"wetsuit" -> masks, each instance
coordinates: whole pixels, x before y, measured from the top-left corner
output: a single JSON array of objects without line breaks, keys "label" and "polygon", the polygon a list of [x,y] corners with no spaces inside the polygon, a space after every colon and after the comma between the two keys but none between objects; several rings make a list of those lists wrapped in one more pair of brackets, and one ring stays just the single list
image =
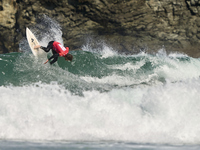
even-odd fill
[{"label": "wetsuit", "polygon": [[40,46],[42,47],[39,47],[45,51],[45,52],[49,52],[51,49],[53,54],[49,59],[49,60],[54,59],[49,63],[51,64],[55,63],[58,59],[59,55],[56,51],[53,50],[53,45],[54,41],[50,41],[47,46],[47,47]]},{"label": "wetsuit", "polygon": [[51,49],[53,54],[49,59],[49,60],[54,59],[49,63],[51,64],[55,63],[58,59],[59,55],[60,57],[64,57],[69,52],[69,48],[67,46],[66,48],[62,46],[59,42],[54,41],[50,41],[47,46],[48,47],[45,47],[41,46],[41,50],[42,48],[45,52],[49,52]]}]

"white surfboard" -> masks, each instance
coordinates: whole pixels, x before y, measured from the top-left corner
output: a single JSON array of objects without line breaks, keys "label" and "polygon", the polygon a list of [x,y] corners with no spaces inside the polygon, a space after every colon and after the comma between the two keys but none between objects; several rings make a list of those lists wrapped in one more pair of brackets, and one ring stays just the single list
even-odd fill
[{"label": "white surfboard", "polygon": [[26,36],[30,47],[33,54],[33,55],[38,57],[43,55],[46,53],[41,49],[40,48],[34,49],[35,44],[36,45],[40,45],[37,39],[34,35],[27,26],[26,31]]}]

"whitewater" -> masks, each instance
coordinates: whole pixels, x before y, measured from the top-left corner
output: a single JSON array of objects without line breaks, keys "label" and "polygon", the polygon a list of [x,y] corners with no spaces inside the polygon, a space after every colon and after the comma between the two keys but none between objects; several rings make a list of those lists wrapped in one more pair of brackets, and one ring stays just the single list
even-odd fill
[{"label": "whitewater", "polygon": [[[127,55],[119,53],[111,47],[102,42],[101,47],[94,49],[88,43],[79,50],[69,52],[74,56],[73,62],[67,62],[61,57],[56,64],[52,65],[48,64],[44,65],[46,58],[35,58],[31,52],[26,39],[23,39],[20,45],[21,52],[5,54],[0,54],[0,149],[38,149],[42,148],[53,149],[88,149],[137,149],[141,150],[158,149],[200,149],[200,130],[199,126],[200,122],[200,59],[190,57],[184,54],[176,53],[167,54],[164,48],[155,54],[148,54],[143,51],[141,53],[133,55]],[[45,34],[37,34],[37,28],[31,28],[40,40],[41,45],[46,46],[48,42],[53,39],[65,44],[62,40],[62,33],[58,23],[46,18],[46,23],[49,29]],[[47,57],[51,56],[50,52]]]}]

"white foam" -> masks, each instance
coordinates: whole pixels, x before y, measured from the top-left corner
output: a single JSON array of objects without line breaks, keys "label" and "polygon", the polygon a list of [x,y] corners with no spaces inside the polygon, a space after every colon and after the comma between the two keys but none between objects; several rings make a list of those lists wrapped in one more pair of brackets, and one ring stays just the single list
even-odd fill
[{"label": "white foam", "polygon": [[125,71],[126,70],[131,71],[129,70],[136,71],[142,67],[145,63],[144,61],[140,61],[138,62],[137,62],[134,64],[130,62],[129,62],[125,64],[116,65],[108,66],[109,67],[113,69],[117,69]]},{"label": "white foam", "polygon": [[107,43],[102,42],[97,44],[99,45],[98,48],[94,48],[89,44],[91,43],[87,43],[87,44],[82,46],[82,50],[85,51],[87,51],[100,54],[101,56],[101,58],[106,58],[116,56],[120,55],[114,50],[114,49],[106,44]]},{"label": "white foam", "polygon": [[198,78],[200,74],[200,68],[199,70],[200,61],[198,59],[190,58],[190,60],[186,61],[181,61],[177,58],[172,59],[166,56],[162,63],[162,61],[159,63],[161,64],[160,67],[155,70],[156,73],[163,76],[167,79],[171,81],[184,80],[190,78]]},{"label": "white foam", "polygon": [[49,26],[50,24],[50,28],[45,32],[47,33],[43,32],[42,34],[43,34],[41,41],[39,41],[41,45],[46,47],[50,41],[57,41],[61,43],[63,45],[62,33],[60,25],[54,20],[45,15],[44,14],[44,19],[48,24]]},{"label": "white foam", "polygon": [[200,115],[200,111],[199,92],[200,84],[199,80],[192,79],[184,82],[170,83],[163,85],[141,87],[133,88],[115,89],[109,92],[101,93],[97,91],[85,91],[83,96],[72,95],[69,91],[55,82],[51,84],[46,84],[40,83],[19,87],[10,86],[8,87],[1,86],[0,101],[0,139],[15,139],[36,140],[40,139],[47,140],[82,140],[87,141],[106,140],[127,141],[143,143],[168,143],[172,144],[194,143],[198,143],[200,139],[199,133]]},{"label": "white foam", "polygon": [[141,74],[141,76],[137,78],[136,76],[135,78],[132,76],[122,76],[114,74],[113,75],[107,76],[101,78],[95,77],[85,76],[80,78],[90,83],[94,83],[107,84],[111,85],[126,86],[137,85],[144,82],[148,82],[153,79],[158,77],[156,76],[158,75],[154,74],[146,76],[142,76]]}]

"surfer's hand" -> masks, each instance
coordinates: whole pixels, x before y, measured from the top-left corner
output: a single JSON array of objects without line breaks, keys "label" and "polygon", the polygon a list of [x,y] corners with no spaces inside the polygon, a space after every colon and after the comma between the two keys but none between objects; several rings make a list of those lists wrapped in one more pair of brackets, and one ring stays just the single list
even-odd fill
[{"label": "surfer's hand", "polygon": [[49,60],[47,58],[47,61],[43,64],[46,64]]},{"label": "surfer's hand", "polygon": [[35,44],[34,49],[40,48],[42,46],[38,45],[36,45]]}]

